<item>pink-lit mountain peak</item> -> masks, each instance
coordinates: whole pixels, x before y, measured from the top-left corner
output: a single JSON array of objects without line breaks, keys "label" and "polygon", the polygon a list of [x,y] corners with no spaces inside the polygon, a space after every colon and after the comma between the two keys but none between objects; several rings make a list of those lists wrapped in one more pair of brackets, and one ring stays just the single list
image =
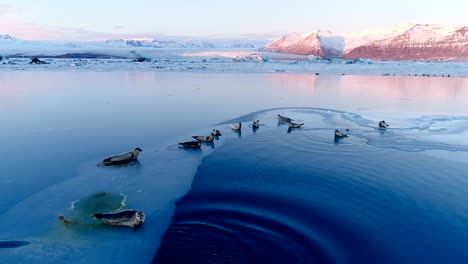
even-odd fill
[{"label": "pink-lit mountain peak", "polygon": [[[281,52],[297,54],[316,55],[328,57],[356,58],[425,60],[467,60],[468,56],[468,27],[450,26],[431,24],[404,24],[388,29],[377,30],[361,32],[349,32],[341,34],[334,34],[328,31],[318,31],[317,34],[312,34],[304,40],[289,46],[282,46],[281,51],[269,45],[262,48],[263,51]],[[319,46],[320,50],[315,49]]]}]

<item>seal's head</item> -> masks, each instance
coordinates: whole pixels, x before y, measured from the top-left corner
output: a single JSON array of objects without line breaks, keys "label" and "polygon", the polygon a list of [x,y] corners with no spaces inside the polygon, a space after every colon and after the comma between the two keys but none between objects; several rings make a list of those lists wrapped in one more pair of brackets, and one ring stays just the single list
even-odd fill
[{"label": "seal's head", "polygon": [[145,215],[142,211],[138,211],[135,213],[135,217],[137,221],[141,223],[145,221]]},{"label": "seal's head", "polygon": [[57,218],[65,224],[67,224],[72,223],[70,221],[65,219],[64,216],[60,216]]},{"label": "seal's head", "polygon": [[213,136],[217,136],[221,135],[220,131],[217,129],[213,129],[213,132],[210,134]]},{"label": "seal's head", "polygon": [[142,152],[142,149],[138,147],[136,149],[135,147],[135,152]]}]

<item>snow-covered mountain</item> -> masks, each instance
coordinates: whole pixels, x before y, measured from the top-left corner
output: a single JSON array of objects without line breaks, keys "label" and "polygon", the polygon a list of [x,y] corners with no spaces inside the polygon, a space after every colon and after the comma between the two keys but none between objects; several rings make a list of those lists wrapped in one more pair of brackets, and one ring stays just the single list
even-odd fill
[{"label": "snow-covered mountain", "polygon": [[266,51],[272,51],[280,53],[291,53],[290,51],[290,47],[304,40],[304,37],[303,37],[297,33],[291,33],[289,34],[274,40],[263,47],[262,48],[261,50]]},{"label": "snow-covered mountain", "polygon": [[337,57],[341,54],[344,47],[344,37],[334,35],[330,32],[326,31],[319,31],[316,33],[312,33],[301,35],[297,33],[293,33],[286,35],[271,42],[261,48],[261,51],[296,54],[307,55],[313,55],[323,57]]},{"label": "snow-covered mountain", "polygon": [[153,39],[121,39],[102,41],[38,41],[17,39],[9,35],[0,35],[0,56],[57,56],[70,53],[86,53],[109,55],[119,57],[131,57],[135,54],[150,56],[164,52],[174,54],[185,54],[184,49],[195,51],[224,51],[243,50],[273,52],[289,54],[312,55],[328,58],[336,58],[353,59],[366,58],[378,60],[439,60],[468,61],[468,27],[445,26],[430,24],[407,24],[387,29],[362,32],[350,32],[338,34],[322,30],[306,34],[292,33],[284,36],[267,43],[272,38],[264,36],[242,36],[238,38],[220,37],[208,37],[204,38],[190,37],[181,37],[175,38],[164,36]]},{"label": "snow-covered mountain", "polygon": [[118,40],[110,40],[106,41],[106,44],[113,47],[134,47],[139,48],[137,47],[156,48],[182,48],[180,49],[187,48],[215,48],[214,44],[204,41],[197,42],[191,41],[167,40],[126,40],[120,39]]},{"label": "snow-covered mountain", "polygon": [[451,27],[423,24],[417,24],[412,26],[401,34],[370,42],[350,50],[341,56],[344,58],[348,58],[352,59],[365,57],[366,58],[382,60],[468,60],[468,27]]},{"label": "snow-covered mountain", "polygon": [[324,56],[324,54],[320,46],[320,41],[317,34],[312,33],[308,36],[302,40],[288,47],[284,47],[286,51],[295,51],[296,54],[302,54],[311,55]]},{"label": "snow-covered mountain", "polygon": [[310,34],[305,38],[301,39],[301,35],[294,33],[275,40],[260,49],[266,51],[295,54],[316,55],[330,58],[339,57],[349,59],[367,58],[379,60],[468,60],[468,27],[445,26],[430,24],[407,24],[384,30],[379,30],[364,32],[352,33],[334,34],[328,31],[320,31]]}]

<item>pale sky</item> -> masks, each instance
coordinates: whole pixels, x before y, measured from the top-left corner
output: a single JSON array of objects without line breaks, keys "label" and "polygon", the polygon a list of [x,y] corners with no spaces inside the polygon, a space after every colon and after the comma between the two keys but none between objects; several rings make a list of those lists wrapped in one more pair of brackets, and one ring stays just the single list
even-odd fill
[{"label": "pale sky", "polygon": [[424,23],[468,25],[468,0],[394,0],[390,1],[366,0],[243,0],[230,1],[226,0],[164,0],[47,0],[0,0],[0,34],[8,34],[23,39],[85,40],[114,38],[153,37],[159,34],[173,36],[237,36],[247,34],[277,36],[292,32],[312,32],[318,29],[330,30],[334,32],[360,31],[391,27],[396,25],[410,23]]}]

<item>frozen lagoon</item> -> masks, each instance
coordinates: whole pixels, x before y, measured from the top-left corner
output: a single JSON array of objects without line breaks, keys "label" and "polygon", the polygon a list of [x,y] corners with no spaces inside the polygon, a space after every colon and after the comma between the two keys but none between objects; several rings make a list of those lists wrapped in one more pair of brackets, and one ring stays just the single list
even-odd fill
[{"label": "frozen lagoon", "polygon": [[[1,108],[0,119],[2,126],[0,141],[2,147],[0,189],[2,196],[0,203],[0,241],[26,241],[30,244],[14,248],[0,248],[0,262],[42,262],[46,259],[55,262],[104,262],[151,261],[172,218],[175,203],[190,191],[193,178],[202,159],[225,144],[237,138],[223,121],[248,121],[260,116],[267,126],[260,129],[276,129],[271,123],[276,112],[300,116],[310,128],[326,131],[353,124],[354,138],[349,142],[353,147],[367,146],[413,152],[458,164],[458,168],[466,168],[468,96],[468,80],[464,78],[422,77],[342,76],[275,73],[270,74],[137,72],[84,72],[6,71],[0,73]],[[141,230],[134,232],[128,229],[102,228],[73,229],[64,227],[56,218],[60,215],[67,215],[73,202],[90,194],[103,191],[113,193],[124,193],[127,197],[127,208],[142,209],[149,215]],[[216,126],[224,132],[215,149],[205,148],[200,152],[181,151],[174,145],[180,141],[189,140],[191,135],[207,133]],[[98,168],[95,164],[109,155],[132,149],[137,146],[143,149],[139,165],[122,168]],[[366,130],[383,118],[395,129],[390,141],[386,142]],[[448,201],[460,210],[459,221],[466,223],[466,208],[460,202],[466,197],[461,190],[455,189]],[[309,130],[305,129],[303,140],[312,146],[316,143],[328,140],[325,133],[307,135]],[[300,107],[314,108],[327,118],[297,112]],[[451,183],[466,183],[466,175],[460,175]],[[466,243],[466,235],[459,237],[460,244]],[[272,108],[280,109],[257,113],[257,111]],[[241,136],[248,138],[249,131]]]},{"label": "frozen lagoon", "polygon": [[[134,71],[166,72],[229,73],[296,73],[330,75],[357,75],[380,76],[468,76],[468,66],[467,62],[382,61],[360,60],[307,60],[307,56],[275,53],[234,51],[228,52],[203,52],[174,50],[176,51],[152,51],[147,58],[152,61],[140,62],[134,62],[134,58],[128,58],[129,55],[139,57],[135,55],[127,54],[123,58],[105,59],[80,59],[42,58],[47,64],[29,64],[30,58],[13,58],[0,62],[0,71],[85,71],[89,72]],[[235,62],[237,56],[248,59],[247,61]],[[258,58],[266,58],[268,62],[257,62]],[[96,56],[110,56],[97,53]],[[140,50],[138,54],[146,54]],[[124,55],[116,52],[116,56]]]}]

